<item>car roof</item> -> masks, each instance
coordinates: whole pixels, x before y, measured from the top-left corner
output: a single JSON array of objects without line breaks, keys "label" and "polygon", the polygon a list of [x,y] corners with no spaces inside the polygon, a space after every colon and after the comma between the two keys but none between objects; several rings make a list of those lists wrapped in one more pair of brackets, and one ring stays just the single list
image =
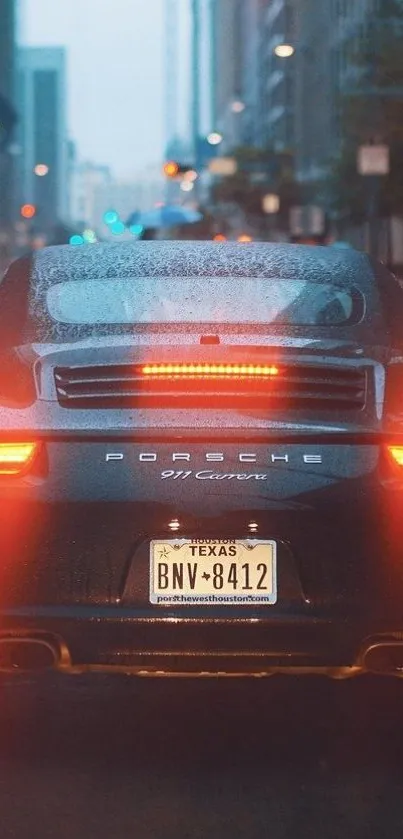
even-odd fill
[{"label": "car roof", "polygon": [[373,281],[373,271],[367,255],[353,250],[339,250],[325,247],[274,243],[226,243],[174,241],[113,242],[76,246],[61,246],[46,248],[34,254],[31,279],[45,289],[56,282],[113,277],[221,277],[275,277],[281,279],[308,279],[313,282],[333,282],[339,285],[359,286],[364,292]]}]

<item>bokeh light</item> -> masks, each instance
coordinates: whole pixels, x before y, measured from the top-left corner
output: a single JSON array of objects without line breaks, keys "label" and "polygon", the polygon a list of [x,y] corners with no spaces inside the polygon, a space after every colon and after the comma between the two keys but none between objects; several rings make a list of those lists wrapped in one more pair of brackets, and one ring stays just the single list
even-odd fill
[{"label": "bokeh light", "polygon": [[120,235],[124,233],[125,231],[125,227],[124,223],[118,220],[113,223],[110,227],[111,233],[114,235]]},{"label": "bokeh light", "polygon": [[169,177],[173,178],[177,176],[179,172],[179,166],[177,162],[173,161],[168,161],[168,162],[164,164],[163,171],[166,176]]},{"label": "bokeh light", "polygon": [[69,240],[69,244],[75,246],[83,245],[84,243],[84,237],[78,234],[76,234],[71,236]]},{"label": "bokeh light", "polygon": [[185,173],[183,177],[184,181],[193,182],[197,180],[198,176],[197,170],[191,169]]},{"label": "bokeh light", "polygon": [[34,172],[38,177],[42,177],[46,176],[49,172],[49,167],[45,164],[37,164],[34,168]]},{"label": "bokeh light", "polygon": [[83,237],[86,243],[96,243],[97,239],[95,231],[89,228],[83,231]]},{"label": "bokeh light", "polygon": [[135,236],[140,236],[143,231],[143,225],[139,224],[132,224],[134,225],[130,225],[129,229],[131,233]]},{"label": "bokeh light", "polygon": [[210,145],[219,145],[223,140],[223,135],[218,132],[212,132],[207,136],[207,140]]},{"label": "bokeh light", "polygon": [[295,48],[290,44],[279,44],[274,48],[274,52],[277,57],[284,58],[288,58],[293,56],[295,52]]},{"label": "bokeh light", "polygon": [[103,217],[104,223],[108,225],[112,225],[119,221],[119,216],[117,212],[113,210],[108,210],[110,211],[105,212]]},{"label": "bokeh light", "polygon": [[245,103],[239,100],[236,100],[232,103],[231,108],[232,112],[237,114],[242,113],[245,109]]},{"label": "bokeh light", "polygon": [[26,219],[31,219],[35,216],[36,212],[36,208],[35,205],[29,204],[25,204],[21,207],[20,212],[21,216]]}]

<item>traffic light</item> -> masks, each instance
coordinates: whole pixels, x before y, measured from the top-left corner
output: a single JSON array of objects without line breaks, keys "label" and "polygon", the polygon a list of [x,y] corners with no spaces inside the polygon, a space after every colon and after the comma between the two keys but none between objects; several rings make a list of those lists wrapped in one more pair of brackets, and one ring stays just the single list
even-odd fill
[{"label": "traffic light", "polygon": [[175,178],[179,173],[179,165],[174,161],[169,161],[164,164],[163,171],[166,177],[171,178]]},{"label": "traffic light", "polygon": [[[166,162],[163,167],[163,172],[166,177],[171,179],[182,178],[186,176],[189,173],[194,171],[194,167],[190,164],[182,164],[176,161],[171,160]],[[197,178],[197,172],[196,175]]]},{"label": "traffic light", "polygon": [[31,204],[25,204],[21,206],[20,210],[20,214],[22,218],[27,219],[33,219],[36,214],[36,209],[35,205]]}]

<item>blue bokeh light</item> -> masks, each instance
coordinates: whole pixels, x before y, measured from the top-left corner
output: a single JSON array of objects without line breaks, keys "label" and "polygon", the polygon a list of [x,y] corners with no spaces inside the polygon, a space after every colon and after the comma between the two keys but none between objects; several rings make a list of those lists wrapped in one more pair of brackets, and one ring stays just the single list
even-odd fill
[{"label": "blue bokeh light", "polygon": [[105,213],[103,217],[104,222],[108,225],[112,225],[118,222],[119,220],[119,216],[117,212],[113,210],[112,210],[105,212]]},{"label": "blue bokeh light", "polygon": [[115,221],[110,227],[112,234],[116,235],[120,235],[124,233],[125,229],[125,225],[120,221]]},{"label": "blue bokeh light", "polygon": [[130,225],[129,229],[132,234],[136,236],[140,236],[144,229],[142,224],[133,224],[131,225]]}]

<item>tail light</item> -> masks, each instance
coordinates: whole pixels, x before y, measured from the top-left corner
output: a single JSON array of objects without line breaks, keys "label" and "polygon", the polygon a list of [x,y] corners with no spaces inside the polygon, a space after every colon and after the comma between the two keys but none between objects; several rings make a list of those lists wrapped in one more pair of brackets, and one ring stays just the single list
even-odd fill
[{"label": "tail light", "polygon": [[403,446],[399,445],[388,445],[387,448],[388,453],[394,464],[400,467],[403,467]]},{"label": "tail light", "polygon": [[402,397],[403,391],[403,359],[398,359],[388,366],[386,370],[385,408],[385,419],[388,424],[392,423],[394,425],[403,423],[403,401]]},{"label": "tail light", "polygon": [[0,475],[13,475],[17,476],[26,472],[32,463],[39,449],[39,444],[32,442],[12,442],[8,443],[0,443]]}]

